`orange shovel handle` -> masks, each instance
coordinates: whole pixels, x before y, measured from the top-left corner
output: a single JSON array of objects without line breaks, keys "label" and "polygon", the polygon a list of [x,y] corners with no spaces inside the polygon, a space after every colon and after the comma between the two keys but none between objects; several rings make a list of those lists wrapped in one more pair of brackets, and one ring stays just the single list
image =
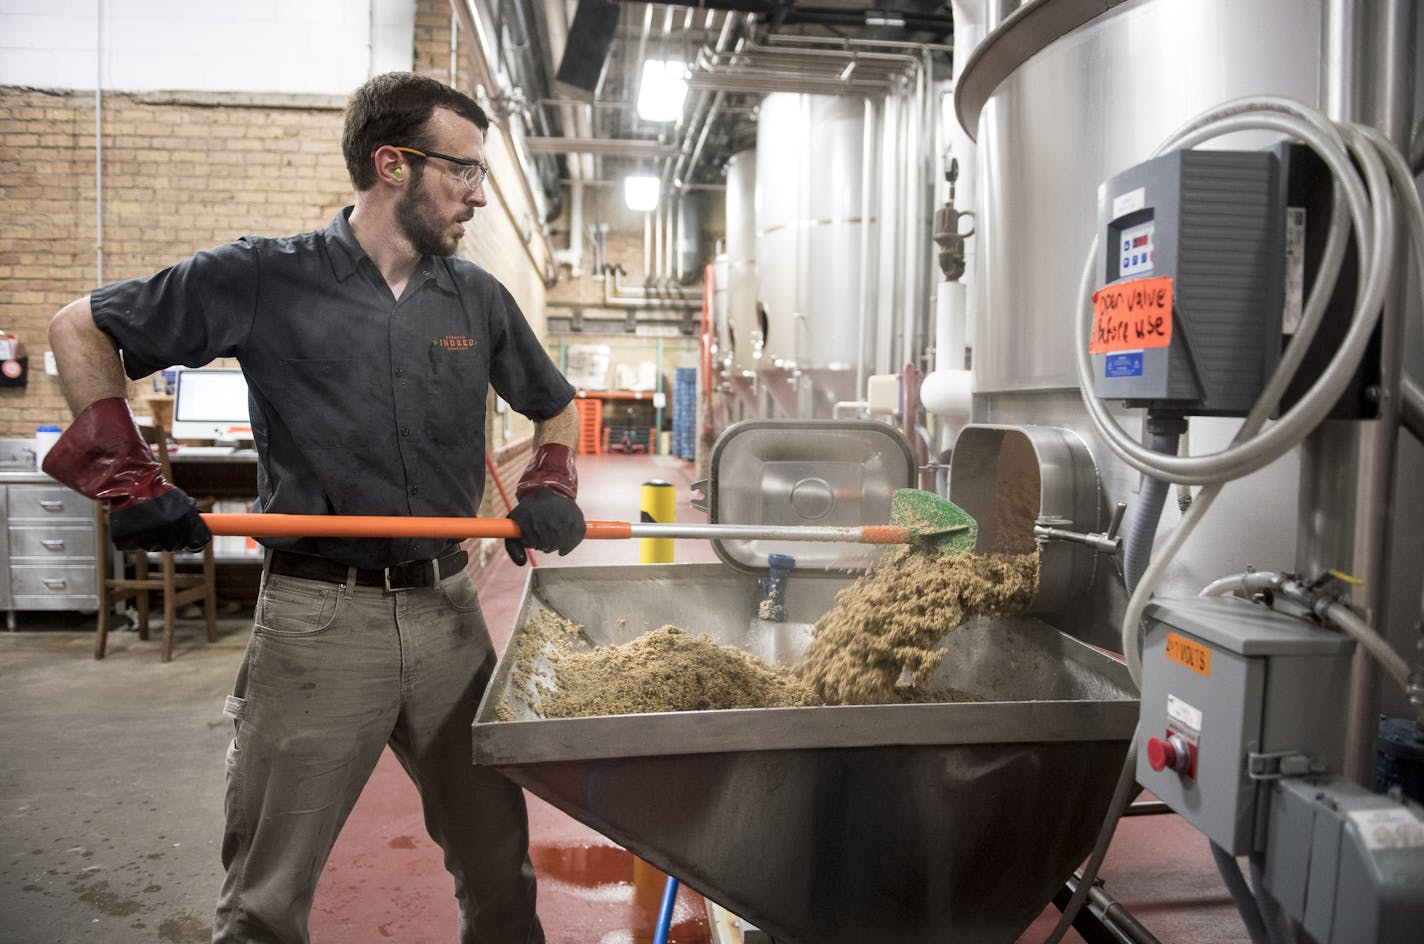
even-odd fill
[{"label": "orange shovel handle", "polygon": [[[434,517],[303,515],[246,513],[209,513],[201,515],[211,534],[262,537],[434,538],[482,538],[511,539],[520,537],[519,527],[509,518],[452,518]],[[591,539],[619,539],[631,537],[631,523],[617,521],[587,521],[585,537]]]}]

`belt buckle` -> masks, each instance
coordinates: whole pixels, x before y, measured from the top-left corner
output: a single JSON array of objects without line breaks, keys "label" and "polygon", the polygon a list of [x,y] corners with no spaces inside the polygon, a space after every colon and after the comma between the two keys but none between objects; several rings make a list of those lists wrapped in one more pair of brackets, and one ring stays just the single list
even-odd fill
[{"label": "belt buckle", "polygon": [[435,559],[431,559],[421,562],[428,566],[430,578],[428,583],[419,585],[409,584],[401,586],[391,586],[391,571],[397,567],[403,567],[412,562],[407,562],[383,569],[383,576],[384,588],[386,592],[398,592],[411,589],[416,589],[422,586],[437,586],[439,582],[439,561]]}]

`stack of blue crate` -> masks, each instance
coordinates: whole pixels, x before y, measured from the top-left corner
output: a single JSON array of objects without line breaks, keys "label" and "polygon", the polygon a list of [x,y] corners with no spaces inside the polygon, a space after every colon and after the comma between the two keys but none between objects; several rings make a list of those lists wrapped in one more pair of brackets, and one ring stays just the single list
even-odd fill
[{"label": "stack of blue crate", "polygon": [[673,407],[673,424],[671,448],[673,455],[686,460],[695,460],[696,442],[697,368],[676,368],[674,378]]}]

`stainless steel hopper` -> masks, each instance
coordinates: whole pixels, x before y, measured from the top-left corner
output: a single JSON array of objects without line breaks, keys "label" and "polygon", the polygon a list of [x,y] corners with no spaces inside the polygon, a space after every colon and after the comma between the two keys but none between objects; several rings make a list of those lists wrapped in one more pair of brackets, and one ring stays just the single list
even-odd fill
[{"label": "stainless steel hopper", "polygon": [[[948,941],[1009,942],[1034,919],[1089,850],[1105,810],[1138,713],[1135,692],[1122,664],[1032,618],[978,620],[949,635],[937,684],[977,694],[984,702],[713,711],[543,720],[529,707],[539,696],[516,681],[514,652],[546,608],[584,625],[593,645],[617,645],[669,622],[777,663],[793,662],[846,578],[795,578],[787,588],[788,623],[758,621],[756,578],[719,564],[545,568],[532,571],[513,636],[480,708],[473,730],[476,762],[493,765],[519,784],[770,933],[779,944],[937,944]],[[514,716],[500,721],[495,710],[503,702]]]}]

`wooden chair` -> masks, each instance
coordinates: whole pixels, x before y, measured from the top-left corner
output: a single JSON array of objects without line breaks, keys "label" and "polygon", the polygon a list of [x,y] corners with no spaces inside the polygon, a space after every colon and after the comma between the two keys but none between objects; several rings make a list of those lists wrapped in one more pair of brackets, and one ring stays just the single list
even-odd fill
[{"label": "wooden chair", "polygon": [[[127,561],[120,576],[114,576],[111,562],[113,549],[107,502],[98,502],[96,506],[97,525],[98,609],[94,657],[104,659],[109,624],[114,606],[121,601],[133,598],[138,615],[139,639],[148,640],[151,592],[162,593],[163,625],[162,662],[171,662],[175,622],[179,607],[202,600],[208,642],[217,642],[216,617],[215,567],[211,539],[202,550],[201,571],[179,570],[188,563],[178,561],[173,552],[127,551],[120,554],[130,555],[134,574],[128,577]],[[165,432],[158,426],[139,426],[142,436],[155,450],[165,478],[173,481]],[[198,500],[201,511],[211,511],[212,499]],[[151,553],[159,557],[157,571],[151,570]]]}]

